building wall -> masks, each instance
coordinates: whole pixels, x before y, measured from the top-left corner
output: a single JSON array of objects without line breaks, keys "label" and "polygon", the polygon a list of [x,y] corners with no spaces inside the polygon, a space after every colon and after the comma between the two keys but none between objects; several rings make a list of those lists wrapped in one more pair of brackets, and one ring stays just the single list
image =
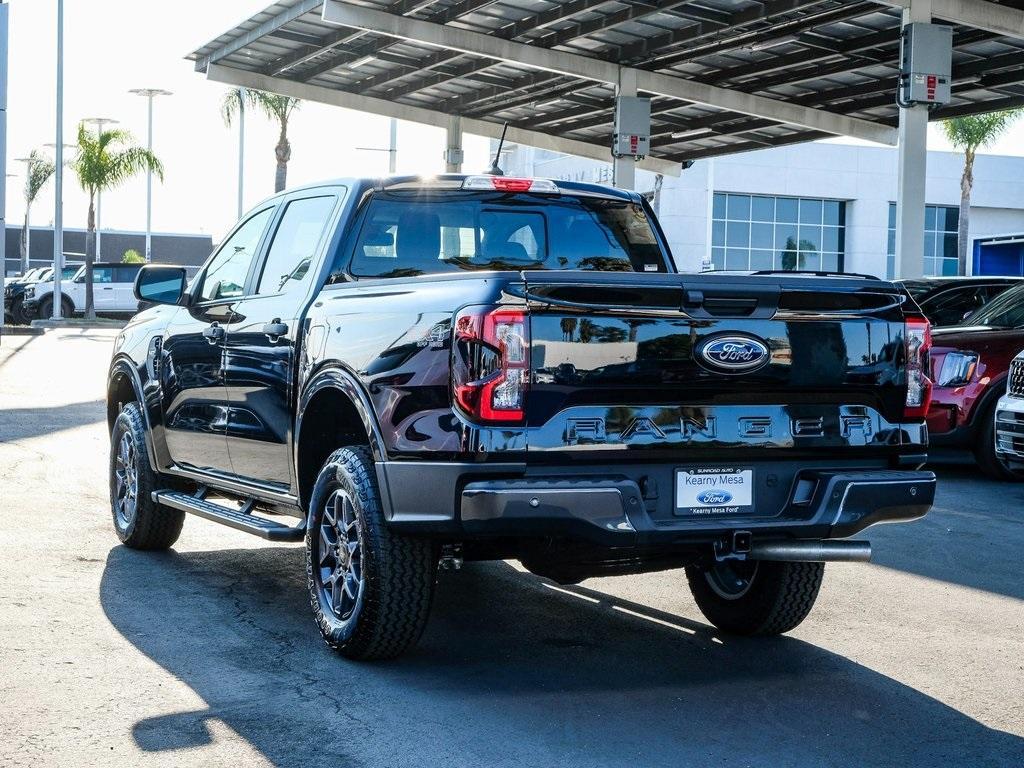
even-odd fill
[{"label": "building wall", "polygon": [[[897,195],[897,149],[828,143],[814,143],[757,151],[699,161],[677,178],[665,176],[658,213],[679,270],[699,270],[710,254],[710,196],[713,191],[846,200],[845,270],[885,276],[888,232],[888,207]],[[1024,231],[1024,157],[981,155],[976,161],[970,225],[971,238]],[[546,151],[517,147],[506,159],[506,172],[568,179],[610,183],[610,164],[550,153]],[[929,152],[926,186],[927,204],[959,206],[962,158],[958,153]],[[654,188],[654,174],[637,172],[637,191],[645,192]]]},{"label": "building wall", "polygon": [[[152,233],[152,261],[187,266],[200,266],[212,252],[212,238],[207,235]],[[145,251],[145,233],[113,231],[105,230],[101,239],[102,257],[106,260],[119,261],[127,249],[134,249],[143,255]],[[32,267],[51,265],[53,260],[53,229],[32,227],[30,262]],[[20,247],[21,227],[8,225],[6,233],[6,274],[11,275],[21,273]],[[65,229],[63,247],[66,263],[81,263],[84,259],[86,232],[80,229]]]}]

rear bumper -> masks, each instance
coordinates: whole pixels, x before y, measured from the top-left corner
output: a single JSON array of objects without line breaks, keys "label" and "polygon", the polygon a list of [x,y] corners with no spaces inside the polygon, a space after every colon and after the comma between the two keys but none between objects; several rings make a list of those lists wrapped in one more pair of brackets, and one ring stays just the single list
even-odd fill
[{"label": "rear bumper", "polygon": [[[933,504],[936,481],[932,472],[874,469],[800,471],[800,479],[813,481],[813,491],[805,487],[799,499],[796,481],[783,492],[781,507],[775,515],[756,514],[730,517],[700,517],[666,514],[665,499],[652,501],[650,483],[623,474],[554,476],[555,468],[525,477],[473,477],[473,465],[443,465],[464,468],[466,476],[430,478],[431,469],[420,470],[414,500],[405,489],[404,471],[378,464],[378,474],[388,486],[386,505],[392,525],[417,531],[468,538],[511,537],[560,537],[583,540],[607,546],[640,547],[683,546],[716,542],[739,531],[748,531],[757,539],[803,538],[823,539],[847,537],[880,522],[910,521],[924,516]],[[507,465],[507,475],[515,474],[514,465]]]}]

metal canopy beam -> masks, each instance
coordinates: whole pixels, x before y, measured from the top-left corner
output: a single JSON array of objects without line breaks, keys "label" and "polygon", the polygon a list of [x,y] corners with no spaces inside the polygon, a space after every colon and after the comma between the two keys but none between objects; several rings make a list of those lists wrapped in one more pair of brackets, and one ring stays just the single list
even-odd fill
[{"label": "metal canopy beam", "polygon": [[204,60],[197,60],[195,69],[200,72],[205,71],[207,66],[244,48],[262,37],[275,32],[290,22],[295,20],[319,7],[324,0],[304,0],[262,23],[246,34],[235,39],[221,48]]},{"label": "metal canopy beam", "polygon": [[896,144],[896,132],[892,128],[867,121],[649,71],[626,67],[594,58],[517,43],[462,29],[395,15],[334,0],[324,0],[323,15],[324,22],[371,31],[390,36],[495,59],[592,81],[617,84],[622,73],[635,74],[638,91],[673,97],[694,103],[785,123],[835,135],[845,135],[890,145]]},{"label": "metal canopy beam", "polygon": [[[931,0],[931,16],[935,18],[991,32],[1000,35],[1024,39],[1024,11],[984,0]],[[905,9],[910,7],[911,0],[876,0],[882,4]]]},{"label": "metal canopy beam", "polygon": [[[211,64],[207,70],[207,78],[215,82],[267,91],[306,100],[434,126],[447,129],[451,125],[450,114],[431,109],[351,93],[219,65]],[[593,159],[606,162],[610,161],[610,148],[606,145],[598,145],[521,128],[509,126],[507,140],[539,148]],[[501,138],[502,124],[471,118],[461,118],[462,132],[490,138]],[[682,170],[679,162],[649,157],[636,164],[638,168],[677,177]]]}]

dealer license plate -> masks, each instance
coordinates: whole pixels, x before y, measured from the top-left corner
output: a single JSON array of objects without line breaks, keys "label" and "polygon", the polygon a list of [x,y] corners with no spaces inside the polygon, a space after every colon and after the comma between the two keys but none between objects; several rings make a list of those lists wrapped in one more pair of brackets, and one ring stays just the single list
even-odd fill
[{"label": "dealer license plate", "polygon": [[676,470],[676,513],[682,515],[729,515],[750,513],[753,509],[753,469],[733,467],[701,467]]}]

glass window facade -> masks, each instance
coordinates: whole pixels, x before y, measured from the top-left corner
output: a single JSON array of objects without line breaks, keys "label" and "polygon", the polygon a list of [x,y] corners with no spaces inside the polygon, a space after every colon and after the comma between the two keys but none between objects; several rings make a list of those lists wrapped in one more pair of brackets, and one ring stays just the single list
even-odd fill
[{"label": "glass window facade", "polygon": [[[928,276],[955,276],[959,274],[959,265],[957,255],[959,208],[955,206],[939,206],[927,205],[925,211],[925,231],[923,255],[923,275]],[[888,218],[887,278],[895,275],[896,204],[892,201],[889,205]]]},{"label": "glass window facade", "polygon": [[714,269],[743,270],[780,270],[843,271],[846,215],[845,201],[724,193],[715,193],[713,199],[711,258]]}]

